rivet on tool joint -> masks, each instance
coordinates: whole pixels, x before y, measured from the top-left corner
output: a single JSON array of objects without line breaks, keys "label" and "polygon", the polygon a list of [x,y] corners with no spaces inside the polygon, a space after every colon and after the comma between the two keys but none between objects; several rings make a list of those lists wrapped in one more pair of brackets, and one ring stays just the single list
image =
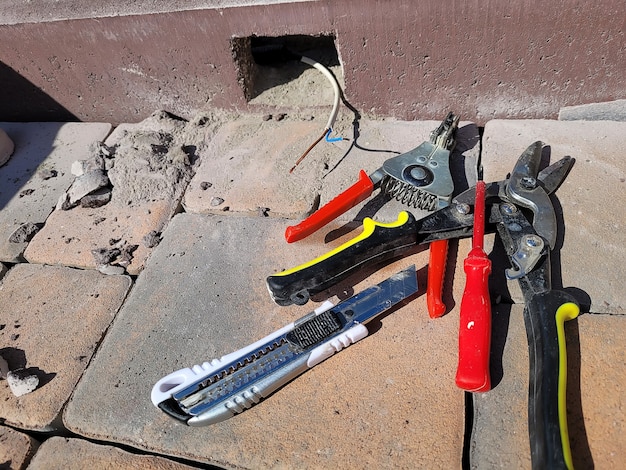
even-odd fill
[{"label": "rivet on tool joint", "polygon": [[538,236],[534,235],[529,235],[525,237],[525,242],[527,246],[532,247],[542,246],[542,241]]},{"label": "rivet on tool joint", "polygon": [[521,185],[524,189],[531,190],[537,187],[537,182],[535,178],[531,177],[523,177],[520,182]]},{"label": "rivet on tool joint", "polygon": [[467,215],[470,213],[471,209],[469,205],[470,204],[463,203],[459,203],[455,205],[455,207],[458,213],[460,213],[462,215]]},{"label": "rivet on tool joint", "polygon": [[517,208],[514,205],[507,203],[500,205],[501,210],[503,214],[510,215],[516,212],[517,212]]}]

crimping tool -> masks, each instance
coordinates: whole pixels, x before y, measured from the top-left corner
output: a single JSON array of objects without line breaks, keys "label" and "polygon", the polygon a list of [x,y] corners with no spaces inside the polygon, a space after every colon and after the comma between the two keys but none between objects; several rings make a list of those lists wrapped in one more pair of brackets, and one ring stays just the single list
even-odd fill
[{"label": "crimping tool", "polygon": [[[360,171],[358,181],[298,224],[286,228],[285,237],[289,243],[303,239],[366,199],[378,188],[389,197],[395,199],[410,208],[432,211],[448,206],[454,190],[454,185],[450,169],[450,156],[456,142],[455,136],[460,118],[450,111],[437,128],[430,133],[430,138],[412,150],[386,160],[381,167],[368,175],[364,170]],[[431,242],[427,289],[427,302],[429,314],[433,318],[442,316],[445,312],[446,308],[441,298],[443,286],[448,248],[447,239]]]}]

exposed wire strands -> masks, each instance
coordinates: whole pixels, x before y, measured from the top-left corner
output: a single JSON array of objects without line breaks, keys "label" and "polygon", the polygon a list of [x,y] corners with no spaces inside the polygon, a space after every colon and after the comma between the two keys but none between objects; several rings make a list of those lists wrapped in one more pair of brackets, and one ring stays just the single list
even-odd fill
[{"label": "exposed wire strands", "polygon": [[329,129],[325,129],[324,131],[316,141],[308,147],[306,151],[301,155],[294,165],[290,170],[289,173],[292,173],[295,169],[300,163],[310,152],[325,136]]}]

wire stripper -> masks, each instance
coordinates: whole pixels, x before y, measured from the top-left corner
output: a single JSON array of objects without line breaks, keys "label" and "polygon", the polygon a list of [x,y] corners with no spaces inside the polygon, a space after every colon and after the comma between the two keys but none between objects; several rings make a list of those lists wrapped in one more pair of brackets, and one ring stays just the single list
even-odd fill
[{"label": "wire stripper", "polygon": [[[432,211],[448,206],[454,190],[454,185],[450,170],[449,159],[455,144],[455,134],[458,127],[459,117],[450,112],[437,128],[431,132],[429,141],[425,141],[413,150],[385,161],[381,167],[369,175],[362,169],[359,174],[358,181],[307,218],[296,225],[286,227],[285,238],[290,243],[303,239],[366,199],[378,188],[384,193],[410,208]],[[446,312],[446,307],[442,300],[442,293],[448,249],[448,240],[438,240],[431,243],[427,288],[427,303],[429,315],[433,318],[442,316]]]}]

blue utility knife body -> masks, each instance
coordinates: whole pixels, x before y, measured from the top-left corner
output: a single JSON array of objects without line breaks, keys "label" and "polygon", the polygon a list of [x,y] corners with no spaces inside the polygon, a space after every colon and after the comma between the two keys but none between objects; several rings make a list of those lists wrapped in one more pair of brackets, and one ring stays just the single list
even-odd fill
[{"label": "blue utility knife body", "polygon": [[418,288],[414,265],[336,305],[326,302],[313,312],[246,347],[220,358],[171,373],[157,382],[152,389],[151,397],[152,403],[170,416],[190,426],[202,426],[221,422],[251,407],[296,377],[329,357],[368,335],[365,324],[417,292]]}]

